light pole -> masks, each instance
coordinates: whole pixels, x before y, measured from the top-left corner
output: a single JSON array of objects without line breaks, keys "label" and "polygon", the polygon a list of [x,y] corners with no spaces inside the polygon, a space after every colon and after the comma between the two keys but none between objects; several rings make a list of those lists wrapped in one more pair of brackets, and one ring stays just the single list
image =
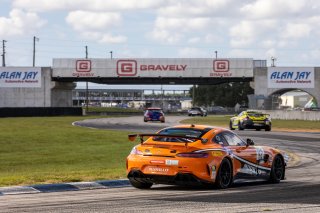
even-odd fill
[{"label": "light pole", "polygon": [[6,48],[5,43],[6,42],[8,41],[4,40],[3,39],[2,44],[3,54],[1,55],[2,57],[2,66],[5,67],[6,66],[5,59],[5,52],[6,54],[5,50],[5,46]]},{"label": "light pole", "polygon": [[[89,104],[89,98],[88,83],[88,79],[86,82],[86,112],[87,114],[89,110],[89,106],[88,108]],[[88,59],[88,46],[85,46],[85,58]]]},{"label": "light pole", "polygon": [[35,45],[36,41],[40,41],[38,40],[40,39],[34,36],[33,39],[33,67],[35,67],[35,53],[36,49],[35,51]]},{"label": "light pole", "polygon": [[215,59],[217,59],[218,55],[218,51],[215,51]]},{"label": "light pole", "polygon": [[110,58],[113,59],[113,51],[108,52],[110,53]]},{"label": "light pole", "polygon": [[275,67],[275,64],[276,58],[272,56],[271,59],[272,63],[271,66],[274,67]]}]

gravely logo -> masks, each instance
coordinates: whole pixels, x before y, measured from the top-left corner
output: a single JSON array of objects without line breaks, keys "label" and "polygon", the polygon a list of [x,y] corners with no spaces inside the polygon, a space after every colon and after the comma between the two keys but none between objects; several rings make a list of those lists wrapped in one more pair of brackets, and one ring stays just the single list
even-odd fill
[{"label": "gravely logo", "polygon": [[167,65],[159,64],[138,64],[136,60],[118,60],[117,63],[117,75],[120,76],[136,76],[138,71],[147,72],[151,72],[158,71],[156,72],[167,71],[171,71],[176,72],[185,71],[187,67],[187,65],[183,64],[165,64]]},{"label": "gravely logo", "polygon": [[214,60],[213,63],[213,73],[210,73],[210,76],[213,77],[231,77],[232,75],[233,74],[229,72],[229,60]]},{"label": "gravely logo", "polygon": [[188,65],[177,65],[171,64],[173,65],[140,65],[140,70],[143,71],[185,71],[187,66]]},{"label": "gravely logo", "polygon": [[76,63],[76,72],[71,74],[74,76],[81,77],[93,77],[94,75],[95,74],[91,73],[91,60],[77,60]]}]

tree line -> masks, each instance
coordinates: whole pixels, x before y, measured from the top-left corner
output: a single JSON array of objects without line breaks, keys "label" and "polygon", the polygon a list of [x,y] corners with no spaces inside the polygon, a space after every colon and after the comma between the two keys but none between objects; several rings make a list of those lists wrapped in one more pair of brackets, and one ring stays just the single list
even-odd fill
[{"label": "tree line", "polygon": [[[189,92],[192,97],[194,95],[194,105],[201,106],[207,106],[205,107],[213,106],[234,107],[238,103],[241,105],[248,105],[248,99],[247,95],[255,93],[254,91],[250,86],[250,82],[234,82],[230,83],[226,83],[217,85],[203,85],[195,86],[191,87]],[[194,93],[193,92],[194,89]]]}]

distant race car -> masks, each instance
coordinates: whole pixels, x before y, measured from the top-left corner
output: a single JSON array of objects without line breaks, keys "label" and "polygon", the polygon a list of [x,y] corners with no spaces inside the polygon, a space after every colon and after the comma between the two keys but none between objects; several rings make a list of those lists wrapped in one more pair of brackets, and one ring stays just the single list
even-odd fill
[{"label": "distant race car", "polygon": [[239,130],[250,129],[254,129],[258,130],[265,129],[265,131],[271,131],[272,124],[270,115],[255,111],[242,111],[240,114],[235,116],[230,119],[229,126],[230,129],[233,130],[237,128]]},{"label": "distant race car", "polygon": [[147,108],[147,109],[144,114],[144,122],[153,121],[159,121],[163,123],[165,122],[165,117],[163,112],[161,108]]},{"label": "distant race car", "polygon": [[139,134],[129,135],[129,140],[134,141],[137,137],[141,140],[139,145],[134,146],[126,161],[127,176],[132,186],[141,189],[149,188],[154,184],[187,185],[203,185],[208,186],[215,185],[219,188],[226,188],[232,185],[235,179],[265,179],[272,183],[278,183],[285,178],[285,170],[288,157],[285,153],[275,148],[264,146],[254,146],[254,143],[250,138],[245,141],[232,131],[222,128],[203,125],[181,125],[163,129],[155,134]]},{"label": "distant race car", "polygon": [[189,109],[188,112],[188,116],[207,116],[207,111],[201,107],[193,107]]}]

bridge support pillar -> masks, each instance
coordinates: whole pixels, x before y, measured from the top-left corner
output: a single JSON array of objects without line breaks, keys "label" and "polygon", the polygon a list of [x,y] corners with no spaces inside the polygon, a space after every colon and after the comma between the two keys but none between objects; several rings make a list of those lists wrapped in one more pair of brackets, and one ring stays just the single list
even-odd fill
[{"label": "bridge support pillar", "polygon": [[54,107],[71,107],[73,106],[72,99],[72,90],[76,87],[76,83],[70,82],[57,82],[53,81],[52,83],[51,94],[51,106]]}]

